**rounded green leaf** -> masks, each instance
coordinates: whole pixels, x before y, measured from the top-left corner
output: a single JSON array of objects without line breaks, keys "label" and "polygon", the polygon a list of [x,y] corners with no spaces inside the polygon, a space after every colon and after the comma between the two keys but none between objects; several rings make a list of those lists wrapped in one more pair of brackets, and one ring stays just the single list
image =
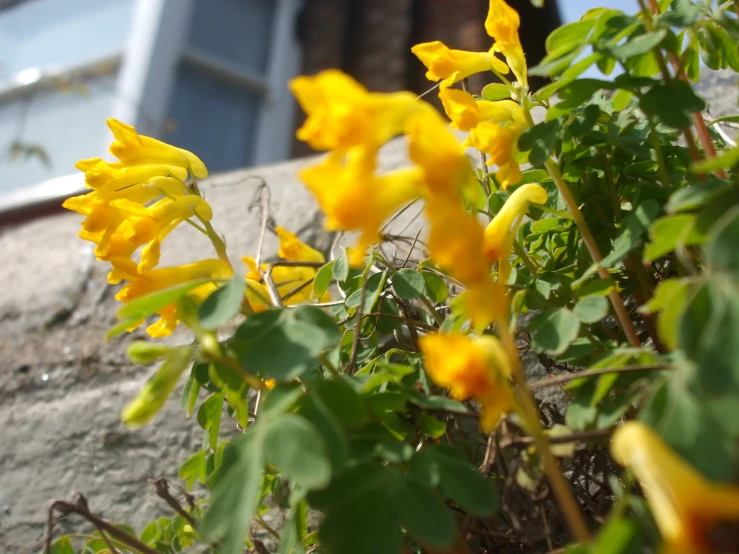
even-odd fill
[{"label": "rounded green leaf", "polygon": [[332,275],[335,280],[339,282],[343,282],[348,278],[349,274],[349,267],[348,260],[346,254],[343,254],[333,261],[332,271]]},{"label": "rounded green leaf", "polygon": [[451,512],[439,499],[430,488],[412,477],[407,477],[399,486],[393,495],[394,505],[403,526],[413,537],[426,546],[437,548],[446,548],[452,544],[456,536],[456,529],[455,520]]},{"label": "rounded green leaf", "polygon": [[335,261],[331,261],[320,268],[315,275],[313,282],[313,296],[316,298],[320,298],[327,290],[333,277],[333,270]]},{"label": "rounded green leaf", "polygon": [[443,278],[436,274],[429,271],[423,271],[421,273],[424,279],[427,293],[429,297],[433,302],[442,303],[447,300],[449,293],[447,285]]},{"label": "rounded green leaf", "polygon": [[609,306],[608,300],[605,297],[596,295],[592,295],[584,298],[577,303],[573,310],[574,315],[583,323],[594,323],[601,320],[608,314]]},{"label": "rounded green leaf", "polygon": [[425,287],[425,281],[423,276],[419,271],[409,268],[405,268],[398,271],[392,278],[392,283],[393,289],[398,296],[404,299],[409,300],[418,298],[423,295]]},{"label": "rounded green leaf", "polygon": [[739,253],[737,252],[736,243],[739,236],[739,206],[735,206],[721,217],[711,231],[710,239],[707,250],[707,256],[708,264],[714,268],[730,272],[730,273],[739,274]]},{"label": "rounded green leaf", "polygon": [[531,347],[535,352],[558,355],[564,352],[571,343],[578,335],[580,324],[579,318],[569,310],[563,308],[559,308],[542,312],[533,317],[529,326],[529,330],[532,334]]},{"label": "rounded green leaf", "polygon": [[298,485],[307,489],[319,489],[326,486],[331,478],[331,465],[328,457],[323,438],[312,423],[300,416],[293,414],[286,414],[271,421],[267,428],[264,441],[265,455],[267,462],[272,464]]},{"label": "rounded green leaf", "polygon": [[239,276],[235,276],[223,286],[219,288],[209,295],[200,307],[199,312],[200,325],[205,329],[216,329],[223,325],[240,312],[242,303],[244,298],[246,283],[243,277]]},{"label": "rounded green leaf", "polygon": [[482,90],[481,96],[486,100],[495,101],[511,98],[511,91],[509,87],[502,83],[488,83]]}]

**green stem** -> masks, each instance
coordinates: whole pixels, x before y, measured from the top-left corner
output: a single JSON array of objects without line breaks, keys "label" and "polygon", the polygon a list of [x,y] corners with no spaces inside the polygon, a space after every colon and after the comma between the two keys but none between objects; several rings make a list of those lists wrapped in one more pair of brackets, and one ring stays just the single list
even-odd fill
[{"label": "green stem", "polygon": [[523,247],[519,244],[517,240],[514,240],[512,244],[513,245],[513,249],[518,257],[521,259],[524,264],[529,270],[532,276],[536,277],[538,273],[538,269],[534,262],[530,258]]},{"label": "green stem", "polygon": [[[593,260],[598,266],[598,273],[602,279],[610,279],[607,269],[599,266],[603,259],[601,252],[572,194],[553,161],[549,158],[544,164],[568,208],[588,250]],[[630,345],[634,347],[640,347],[641,343],[619,293],[614,289],[608,295],[617,318],[623,330]]]}]

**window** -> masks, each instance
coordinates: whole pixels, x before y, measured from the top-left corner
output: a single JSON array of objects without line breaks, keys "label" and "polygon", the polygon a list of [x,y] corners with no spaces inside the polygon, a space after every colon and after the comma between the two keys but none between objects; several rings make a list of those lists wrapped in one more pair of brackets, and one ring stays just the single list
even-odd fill
[{"label": "window", "polygon": [[39,202],[56,200],[82,190],[82,177],[72,167],[78,159],[105,155],[111,137],[103,122],[114,116],[144,132],[196,152],[213,172],[287,159],[292,135],[294,103],[285,83],[299,71],[299,50],[293,28],[302,0],[23,0],[0,9],[0,213]]}]

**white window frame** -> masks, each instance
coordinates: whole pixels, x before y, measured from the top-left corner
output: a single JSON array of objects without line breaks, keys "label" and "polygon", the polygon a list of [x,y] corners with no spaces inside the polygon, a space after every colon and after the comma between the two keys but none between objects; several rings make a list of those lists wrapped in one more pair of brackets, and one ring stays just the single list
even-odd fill
[{"label": "white window frame", "polygon": [[[74,66],[21,72],[11,84],[0,90],[0,102],[50,86],[62,79],[93,74],[106,64],[112,70],[119,69],[114,98],[110,116],[135,126],[145,134],[161,137],[162,129],[151,129],[153,121],[160,125],[166,121],[178,65],[184,63],[226,80],[248,91],[260,92],[261,96],[257,117],[255,149],[253,153],[253,165],[262,165],[287,160],[290,155],[296,104],[286,84],[300,72],[301,49],[294,31],[298,14],[305,0],[272,0],[277,3],[271,36],[280,40],[271,40],[265,75],[259,75],[245,66],[224,60],[185,44],[195,0],[135,0],[129,42],[121,53]],[[62,176],[0,195],[0,214],[22,211],[59,202],[68,197],[85,191],[83,175],[77,173]],[[98,154],[104,157],[110,143],[106,139]]]}]

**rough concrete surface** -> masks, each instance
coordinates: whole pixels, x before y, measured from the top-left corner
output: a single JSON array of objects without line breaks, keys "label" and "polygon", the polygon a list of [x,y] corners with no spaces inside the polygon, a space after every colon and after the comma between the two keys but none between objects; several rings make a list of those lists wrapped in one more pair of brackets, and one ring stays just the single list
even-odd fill
[{"label": "rough concrete surface", "polygon": [[[132,432],[120,423],[120,410],[134,395],[152,370],[128,364],[124,356],[125,345],[133,338],[144,337],[141,331],[105,342],[104,333],[115,321],[114,289],[105,283],[106,266],[93,260],[91,249],[76,236],[81,218],[76,213],[62,213],[0,231],[0,495],[0,553],[15,554],[28,551],[43,536],[47,505],[51,499],[68,497],[73,490],[86,494],[92,510],[108,519],[127,522],[137,527],[159,514],[169,513],[154,494],[148,480],[162,475],[175,478],[178,466],[202,443],[202,432],[194,421],[186,420],[177,400],[172,400],[152,424]],[[259,225],[258,215],[249,211],[260,177],[271,187],[271,211],[277,223],[298,232],[305,240],[325,250],[332,240],[320,230],[321,217],[313,200],[296,178],[296,172],[311,160],[300,160],[283,164],[213,176],[202,187],[214,211],[214,226],[225,233],[232,259],[255,254]],[[194,261],[210,250],[208,243],[193,230],[183,226],[164,242],[162,265]],[[726,74],[708,75],[705,88],[714,117],[736,112],[736,83]],[[381,167],[388,170],[405,164],[404,143],[394,140],[382,153]],[[397,229],[414,225],[403,233],[413,235],[419,224],[412,221],[417,210],[411,208],[397,224]],[[530,378],[541,379],[547,374],[532,355],[526,358]],[[265,255],[273,255],[276,243],[272,236],[267,237]],[[177,343],[188,339],[185,332],[177,332],[170,340]],[[69,522],[67,529],[82,527],[77,520]]]},{"label": "rough concrete surface", "polygon": [[[146,336],[141,330],[105,343],[104,334],[116,320],[115,288],[106,284],[107,265],[94,260],[91,247],[77,237],[81,218],[75,213],[61,213],[0,231],[0,365],[0,552],[11,554],[26,552],[43,537],[47,506],[52,499],[67,498],[76,490],[87,496],[92,511],[110,520],[129,523],[138,529],[155,516],[170,513],[154,493],[148,480],[161,476],[176,478],[177,468],[201,445],[203,433],[194,420],[186,420],[177,400],[173,399],[151,425],[131,431],[120,423],[120,410],[132,399],[152,370],[131,365],[123,356],[129,340]],[[240,264],[241,255],[255,255],[260,223],[258,212],[248,210],[262,181],[270,185],[270,209],[276,223],[299,233],[302,239],[326,251],[333,239],[321,229],[322,218],[312,197],[297,180],[297,170],[315,160],[309,159],[215,176],[202,184],[202,191],[214,210],[214,226],[225,234],[231,259]],[[183,263],[213,254],[211,245],[194,230],[183,224],[163,244],[161,266]],[[396,140],[382,151],[381,169],[390,170],[405,163],[405,143]],[[265,241],[265,257],[273,256],[277,242],[269,232]],[[168,340],[175,343],[188,341],[187,331],[179,330]],[[64,528],[84,528],[80,521],[69,521]],[[406,215],[397,225],[404,226],[412,216]]]}]

